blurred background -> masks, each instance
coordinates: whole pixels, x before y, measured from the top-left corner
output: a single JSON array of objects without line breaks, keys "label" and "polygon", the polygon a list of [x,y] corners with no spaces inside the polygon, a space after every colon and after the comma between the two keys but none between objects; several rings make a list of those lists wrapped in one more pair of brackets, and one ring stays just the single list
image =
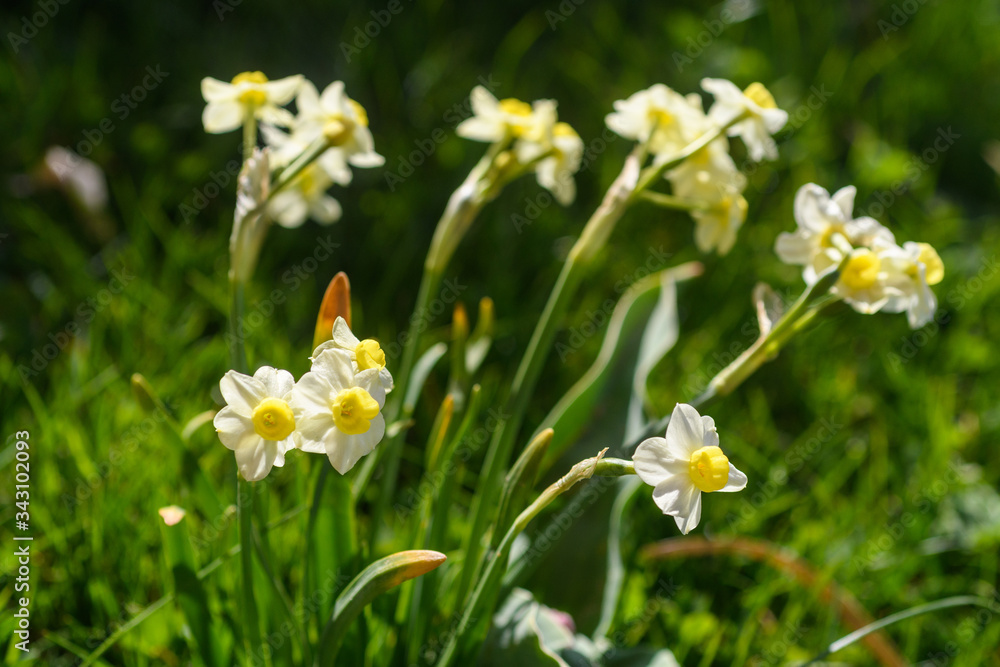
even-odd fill
[{"label": "blurred background", "polygon": [[[927,241],[938,248],[946,267],[936,322],[914,333],[901,315],[861,316],[845,308],[806,333],[712,411],[726,451],[751,478],[745,494],[710,497],[698,534],[753,539],[800,557],[815,578],[798,578],[788,564],[714,551],[640,563],[636,548],[677,534],[673,521],[640,502],[625,540],[628,561],[622,646],[647,643],[671,648],[683,665],[780,664],[808,657],[852,628],[843,618],[843,595],[875,618],[948,595],[977,594],[997,599],[995,611],[955,610],[897,623],[886,635],[909,664],[1000,665],[1000,599],[996,598],[1000,540],[1000,414],[998,174],[1000,163],[1000,4],[994,0],[801,3],[770,1],[608,3],[595,0],[488,3],[398,0],[348,3],[239,1],[151,3],[4,2],[0,80],[5,147],[0,153],[0,351],[4,535],[13,529],[13,432],[31,430],[35,649],[41,665],[73,664],[166,590],[158,507],[185,503],[191,484],[181,453],[131,392],[129,377],[142,372],[182,423],[216,406],[218,380],[227,368],[225,330],[227,254],[240,136],[204,134],[199,81],[259,69],[273,79],[301,72],[321,88],[338,79],[367,110],[384,169],[356,170],[352,185],[332,191],[345,210],[339,223],[270,232],[249,298],[251,362],[305,371],[316,310],[329,278],[342,269],[351,277],[356,328],[390,341],[407,325],[430,235],[448,197],[485,149],[453,135],[475,84],[488,85],[498,97],[552,98],[589,147],[572,207],[549,206],[532,178],[516,182],[488,207],[460,247],[449,273],[471,310],[483,295],[495,299],[499,328],[483,384],[508,382],[569,247],[619,169],[631,145],[603,130],[612,102],[659,81],[687,94],[706,76],[766,84],[791,120],[778,136],[780,160],[747,167],[749,218],[727,257],[701,256],[692,243],[692,222],[685,215],[637,205],[619,225],[557,339],[572,351],[551,356],[527,422],[530,431],[595,358],[603,335],[578,336],[642,272],[698,259],[706,273],[681,288],[681,341],[651,376],[659,415],[692,396],[755,337],[752,285],[763,280],[791,299],[803,289],[796,267],[782,265],[771,251],[778,232],[793,229],[792,198],[803,183],[858,187],[856,213],[875,216],[903,240]],[[534,574],[530,587],[542,602],[571,613],[580,632],[591,632],[599,611],[606,512],[599,504],[575,525]],[[108,665],[190,664],[179,613],[166,609],[104,654]],[[206,427],[193,437],[200,466],[230,503],[233,459]],[[234,539],[232,530],[192,515],[203,563]],[[849,664],[878,664],[870,649],[860,644],[836,656]],[[2,602],[11,606],[13,558],[3,556]],[[304,261],[323,243],[338,246],[327,262]],[[431,419],[420,411],[411,443],[422,443]],[[431,326],[428,342],[448,336],[447,313]],[[51,147],[64,147],[96,163],[94,170]],[[278,489],[295,479],[287,469],[277,471]],[[445,376],[432,380],[428,392],[444,392]],[[419,476],[412,451],[403,475]],[[6,614],[0,627],[5,642],[14,621]],[[743,146],[734,141],[736,164],[744,164]]]}]

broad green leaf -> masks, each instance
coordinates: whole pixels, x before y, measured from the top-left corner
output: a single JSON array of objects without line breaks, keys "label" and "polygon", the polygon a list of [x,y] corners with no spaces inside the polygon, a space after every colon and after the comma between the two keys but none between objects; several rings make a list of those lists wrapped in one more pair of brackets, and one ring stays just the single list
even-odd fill
[{"label": "broad green leaf", "polygon": [[[656,313],[655,334],[650,334],[643,357],[647,373],[676,341],[676,333],[670,336],[671,323],[676,328],[675,297],[668,296],[662,303],[659,297],[665,283],[672,289],[675,281],[689,278],[700,273],[700,264],[692,263],[652,274],[632,285],[619,301],[613,312],[598,356],[590,368],[556,405],[542,423],[540,428],[554,428],[555,434],[542,470],[549,468],[578,437],[586,425],[593,425],[596,407],[616,370],[624,371],[629,379],[629,388],[634,387],[635,368],[640,356],[635,350],[636,338],[641,338],[652,316]],[[620,409],[623,420],[629,407],[623,404]],[[622,435],[606,442],[622,442]],[[668,345],[663,345],[657,336],[661,337]],[[631,392],[627,389],[624,396],[629,396]]]},{"label": "broad green leaf", "polygon": [[317,665],[333,665],[343,639],[351,625],[364,608],[379,595],[410,579],[420,576],[435,569],[446,561],[446,556],[438,551],[416,550],[396,553],[374,562],[364,569],[337,598],[332,615],[325,627],[321,638]]},{"label": "broad green leaf", "polygon": [[494,616],[492,628],[484,644],[477,664],[487,667],[498,667],[512,665],[523,667],[599,667],[600,651],[590,640],[573,632],[568,615],[563,614],[536,602],[530,592],[515,588]]}]

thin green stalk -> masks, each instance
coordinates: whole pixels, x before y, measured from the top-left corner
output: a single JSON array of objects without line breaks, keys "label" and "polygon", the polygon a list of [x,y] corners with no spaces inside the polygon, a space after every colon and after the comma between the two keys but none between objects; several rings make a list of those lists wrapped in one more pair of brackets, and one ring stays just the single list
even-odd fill
[{"label": "thin green stalk", "polygon": [[[438,662],[436,667],[448,667],[459,657],[458,652],[462,644],[472,639],[469,635],[479,624],[476,620],[490,617],[499,585],[514,540],[540,512],[559,496],[579,482],[590,478],[597,473],[605,449],[595,457],[586,459],[574,465],[569,472],[542,492],[536,500],[519,514],[505,535],[496,552],[489,562],[464,608],[459,626],[451,636]],[[628,462],[616,461],[610,466],[605,468],[611,475],[627,474]]]},{"label": "thin green stalk", "polygon": [[629,156],[621,173],[608,190],[601,204],[591,217],[569,255],[545,306],[512,383],[503,419],[494,432],[483,466],[478,490],[473,502],[472,513],[473,519],[466,549],[466,556],[457,590],[460,603],[465,597],[480,566],[484,537],[493,518],[498,491],[528,404],[554,338],[586,269],[601,248],[629,204],[638,178],[641,161],[646,154],[641,146]]}]

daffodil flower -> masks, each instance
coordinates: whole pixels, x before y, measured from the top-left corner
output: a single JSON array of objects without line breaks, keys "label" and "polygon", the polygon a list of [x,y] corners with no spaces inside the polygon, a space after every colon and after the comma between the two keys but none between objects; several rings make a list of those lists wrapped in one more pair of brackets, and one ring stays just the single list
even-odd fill
[{"label": "daffodil flower", "polygon": [[300,227],[309,216],[321,224],[329,224],[339,219],[342,213],[341,207],[337,200],[327,194],[327,190],[334,184],[329,175],[316,164],[311,164],[306,167],[283,189],[272,196],[267,207],[268,214],[282,226],[288,228]]},{"label": "daffodil flower", "polygon": [[835,243],[834,234],[841,234],[852,246],[895,245],[895,238],[891,232],[871,217],[852,218],[852,214],[856,192],[855,186],[848,186],[840,189],[831,196],[826,189],[811,183],[801,187],[796,194],[794,205],[794,215],[797,225],[796,232],[784,232],[779,235],[775,245],[775,252],[783,262],[804,266],[803,277],[807,284],[813,284],[819,275],[842,260],[843,254]]},{"label": "daffodil flower", "polygon": [[643,482],[654,487],[653,500],[665,515],[673,516],[680,531],[686,535],[698,525],[701,515],[701,494],[711,492],[734,492],[744,489],[748,478],[731,464],[720,448],[714,420],[707,416],[702,417],[693,406],[678,403],[673,412],[664,438],[656,437],[645,440],[637,447],[633,460],[637,475]]},{"label": "daffodil flower", "polygon": [[728,253],[735,243],[739,229],[746,218],[748,206],[742,192],[746,185],[746,178],[737,168],[729,154],[726,139],[714,140],[666,174],[676,195],[686,200],[702,204],[689,212],[696,223],[695,238],[697,247],[703,252],[715,250],[721,255]]},{"label": "daffodil flower", "polygon": [[310,81],[305,81],[300,88],[296,101],[298,111],[293,132],[310,138],[324,136],[332,147],[318,159],[319,163],[335,179],[335,167],[343,160],[356,167],[369,168],[382,166],[385,161],[384,157],[375,152],[373,137],[368,125],[368,115],[363,106],[346,95],[343,82],[337,81],[327,86],[321,95]]},{"label": "daffodil flower", "polygon": [[881,310],[888,312],[906,312],[910,328],[916,329],[932,321],[937,308],[937,300],[930,286],[938,284],[944,278],[944,265],[935,249],[927,243],[905,242],[900,250],[885,258],[889,274],[887,281],[894,290]]},{"label": "daffodil flower", "polygon": [[293,121],[293,116],[288,110],[280,108],[292,100],[303,81],[302,75],[295,75],[270,82],[263,73],[256,71],[238,74],[228,83],[209,77],[204,78],[201,83],[202,96],[207,103],[202,118],[205,131],[214,134],[227,132],[237,129],[250,117],[279,126],[289,126]]},{"label": "daffodil flower", "polygon": [[343,475],[350,471],[360,458],[370,453],[381,440],[385,431],[385,421],[380,412],[385,400],[385,392],[381,386],[379,369],[372,368],[356,373],[349,353],[343,350],[330,348],[323,351],[314,358],[311,371],[305,374],[296,385],[292,393],[291,403],[300,435],[298,447],[306,452],[326,454],[334,468]]},{"label": "daffodil flower", "polygon": [[[455,132],[461,137],[473,140],[494,143],[513,137],[519,137],[530,132],[539,119],[539,114],[535,113],[536,109],[532,105],[514,98],[499,100],[482,86],[475,86],[470,97],[473,115],[458,125]],[[542,104],[542,115],[548,113],[545,107],[551,104],[550,100],[535,102],[536,107]]]},{"label": "daffodil flower", "polygon": [[372,369],[377,370],[380,385],[385,393],[389,393],[393,388],[393,379],[386,366],[386,359],[385,354],[376,340],[372,339],[359,340],[353,333],[343,317],[337,316],[332,328],[332,338],[317,347],[311,358],[314,362],[327,349],[336,349],[346,351],[354,365],[355,372],[360,372]]},{"label": "daffodil flower", "polygon": [[584,150],[583,141],[569,124],[559,121],[552,127],[551,146],[551,155],[539,161],[535,169],[538,184],[550,191],[561,204],[568,205],[575,199],[576,189],[574,175],[580,166]]},{"label": "daffodil flower", "polygon": [[296,419],[289,404],[290,395],[294,385],[293,376],[287,371],[265,366],[257,370],[253,377],[233,371],[227,372],[220,382],[220,391],[228,404],[215,415],[214,425],[223,444],[234,452],[240,474],[248,481],[257,481],[267,476],[273,466],[283,467],[285,452],[297,444]]},{"label": "daffodil flower", "polygon": [[605,117],[605,122],[611,130],[623,137],[645,143],[650,153],[661,159],[667,159],[702,134],[706,128],[706,118],[701,109],[700,101],[682,95],[663,84],[655,84],[649,88],[635,93],[625,100],[618,100],[613,103],[615,111]]},{"label": "daffodil flower", "polygon": [[754,82],[743,91],[730,81],[721,79],[704,78],[701,83],[703,89],[713,95],[715,100],[709,111],[709,118],[718,124],[725,125],[738,118],[743,118],[732,125],[727,132],[729,136],[739,136],[746,145],[750,159],[756,162],[766,158],[774,160],[778,157],[777,147],[772,136],[784,126],[788,118],[787,112],[778,108],[772,95],[761,83]]},{"label": "daffodil flower", "polygon": [[881,311],[893,296],[899,296],[899,292],[889,282],[890,273],[893,267],[892,258],[898,246],[883,246],[874,250],[866,247],[854,248],[831,291],[846,302],[856,311],[865,314],[872,314]]}]

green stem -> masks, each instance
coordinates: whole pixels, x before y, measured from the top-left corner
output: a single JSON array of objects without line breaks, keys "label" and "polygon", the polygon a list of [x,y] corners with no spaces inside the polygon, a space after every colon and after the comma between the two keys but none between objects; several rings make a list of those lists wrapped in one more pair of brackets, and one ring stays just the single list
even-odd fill
[{"label": "green stem", "polygon": [[677,210],[688,211],[704,209],[708,208],[708,204],[703,202],[688,200],[675,196],[649,190],[639,193],[639,198],[665,208]]},{"label": "green stem", "polygon": [[[242,604],[245,658],[248,665],[254,664],[254,655],[261,645],[261,628],[253,588],[253,534],[252,523],[254,487],[252,483],[245,481],[237,472],[237,508],[241,553],[242,588],[241,592]],[[244,284],[234,280],[230,282],[231,306],[229,316],[229,325],[231,365],[237,372],[246,373],[248,368],[245,345],[240,333],[242,317],[244,310]]]},{"label": "green stem", "polygon": [[545,306],[514,378],[503,416],[494,433],[484,461],[478,489],[472,508],[472,528],[469,534],[465,560],[457,590],[459,604],[463,601],[480,566],[484,537],[493,518],[498,491],[528,404],[554,338],[586,269],[605,243],[615,225],[629,205],[640,171],[640,160],[645,154],[639,146],[628,158],[620,175],[610,187],[601,204],[591,217],[570,253]]},{"label": "green stem", "polygon": [[[542,492],[535,501],[520,513],[506,533],[493,558],[489,559],[484,571],[464,608],[459,626],[451,636],[436,667],[449,667],[458,657],[459,648],[479,624],[480,619],[491,617],[500,578],[503,573],[514,540],[540,512],[559,496],[579,482],[597,474],[605,449],[598,456],[586,459],[574,465],[568,473]],[[602,467],[604,471],[621,470],[623,461],[617,461],[609,466]]]}]

